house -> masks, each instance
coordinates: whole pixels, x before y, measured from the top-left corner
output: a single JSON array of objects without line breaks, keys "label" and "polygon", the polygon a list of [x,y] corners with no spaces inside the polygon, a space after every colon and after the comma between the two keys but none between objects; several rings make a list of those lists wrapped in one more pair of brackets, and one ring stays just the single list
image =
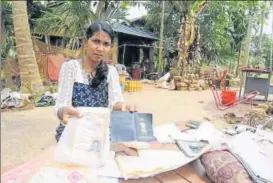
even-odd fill
[{"label": "house", "polygon": [[[117,54],[116,58],[112,57],[113,62],[115,63],[119,63],[123,64],[128,67],[137,62],[141,62],[145,59],[148,58],[150,62],[154,62],[154,51],[153,43],[159,39],[159,38],[152,33],[148,31],[144,30],[142,30],[138,27],[123,24],[119,23],[112,23],[112,28],[116,34],[115,40],[114,43],[114,50],[115,48],[117,53]],[[115,46],[119,47],[116,49]]]}]

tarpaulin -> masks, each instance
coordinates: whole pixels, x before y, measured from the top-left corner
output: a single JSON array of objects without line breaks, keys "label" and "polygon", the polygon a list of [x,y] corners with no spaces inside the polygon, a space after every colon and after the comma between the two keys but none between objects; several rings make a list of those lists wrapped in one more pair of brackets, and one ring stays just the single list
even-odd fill
[{"label": "tarpaulin", "polygon": [[48,56],[48,79],[52,81],[58,81],[59,75],[59,74],[61,67],[62,63],[66,61],[67,60],[69,59],[67,58],[66,58],[61,54],[59,54],[55,55],[51,54],[49,55]]}]

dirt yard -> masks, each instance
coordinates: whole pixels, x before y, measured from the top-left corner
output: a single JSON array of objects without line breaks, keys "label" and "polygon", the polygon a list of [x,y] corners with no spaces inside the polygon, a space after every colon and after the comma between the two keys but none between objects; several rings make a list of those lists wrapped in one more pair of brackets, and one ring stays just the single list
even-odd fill
[{"label": "dirt yard", "polygon": [[[54,115],[52,107],[47,107],[43,108],[38,108],[28,111],[12,112],[2,112],[1,117],[1,167],[9,166],[24,162],[40,154],[45,149],[56,142],[54,138],[55,130],[58,124],[58,120]],[[219,111],[215,106],[212,94],[210,90],[202,91],[170,91],[162,89],[158,89],[150,85],[145,85],[142,92],[129,94],[130,93],[125,93],[125,98],[128,102],[132,102],[137,104],[140,112],[151,112],[154,116],[154,124],[157,125],[164,123],[186,120],[195,120],[204,121],[204,117],[210,117],[217,128],[224,128],[229,125],[223,121],[223,114],[226,112]],[[250,106],[242,104],[228,111],[236,111],[236,114],[244,114],[245,112],[250,110]]]}]

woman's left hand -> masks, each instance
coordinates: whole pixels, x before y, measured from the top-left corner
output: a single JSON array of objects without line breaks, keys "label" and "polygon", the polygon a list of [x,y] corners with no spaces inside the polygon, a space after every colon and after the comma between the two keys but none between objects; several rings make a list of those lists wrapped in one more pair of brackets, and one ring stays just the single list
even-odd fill
[{"label": "woman's left hand", "polygon": [[122,103],[121,110],[122,111],[128,111],[133,112],[137,112],[137,106],[134,104]]},{"label": "woman's left hand", "polygon": [[116,111],[125,111],[136,112],[137,110],[137,106],[135,104],[131,104],[124,102],[119,102],[115,104],[113,110]]}]

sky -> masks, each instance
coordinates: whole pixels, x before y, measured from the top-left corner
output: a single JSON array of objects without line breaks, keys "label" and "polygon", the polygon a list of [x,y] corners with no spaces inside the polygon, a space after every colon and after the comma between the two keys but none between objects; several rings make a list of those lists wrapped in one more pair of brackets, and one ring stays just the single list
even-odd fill
[{"label": "sky", "polygon": [[[134,7],[130,7],[128,11],[129,15],[127,17],[129,20],[132,19],[140,17],[146,14],[147,14],[147,12],[144,7],[145,6],[140,5],[140,7],[136,6]],[[272,25],[273,13],[272,11],[271,14],[270,14],[268,19],[265,24],[264,29],[264,33],[267,34],[271,34]]]},{"label": "sky", "polygon": [[264,31],[266,34],[271,34],[272,25],[273,13],[272,11],[270,16],[269,14],[269,17],[266,23]]},{"label": "sky", "polygon": [[147,12],[143,5],[138,6],[140,7],[137,6],[131,7],[128,9],[128,12],[129,14],[126,18],[130,20],[136,18],[140,17],[146,14],[147,14]]}]

